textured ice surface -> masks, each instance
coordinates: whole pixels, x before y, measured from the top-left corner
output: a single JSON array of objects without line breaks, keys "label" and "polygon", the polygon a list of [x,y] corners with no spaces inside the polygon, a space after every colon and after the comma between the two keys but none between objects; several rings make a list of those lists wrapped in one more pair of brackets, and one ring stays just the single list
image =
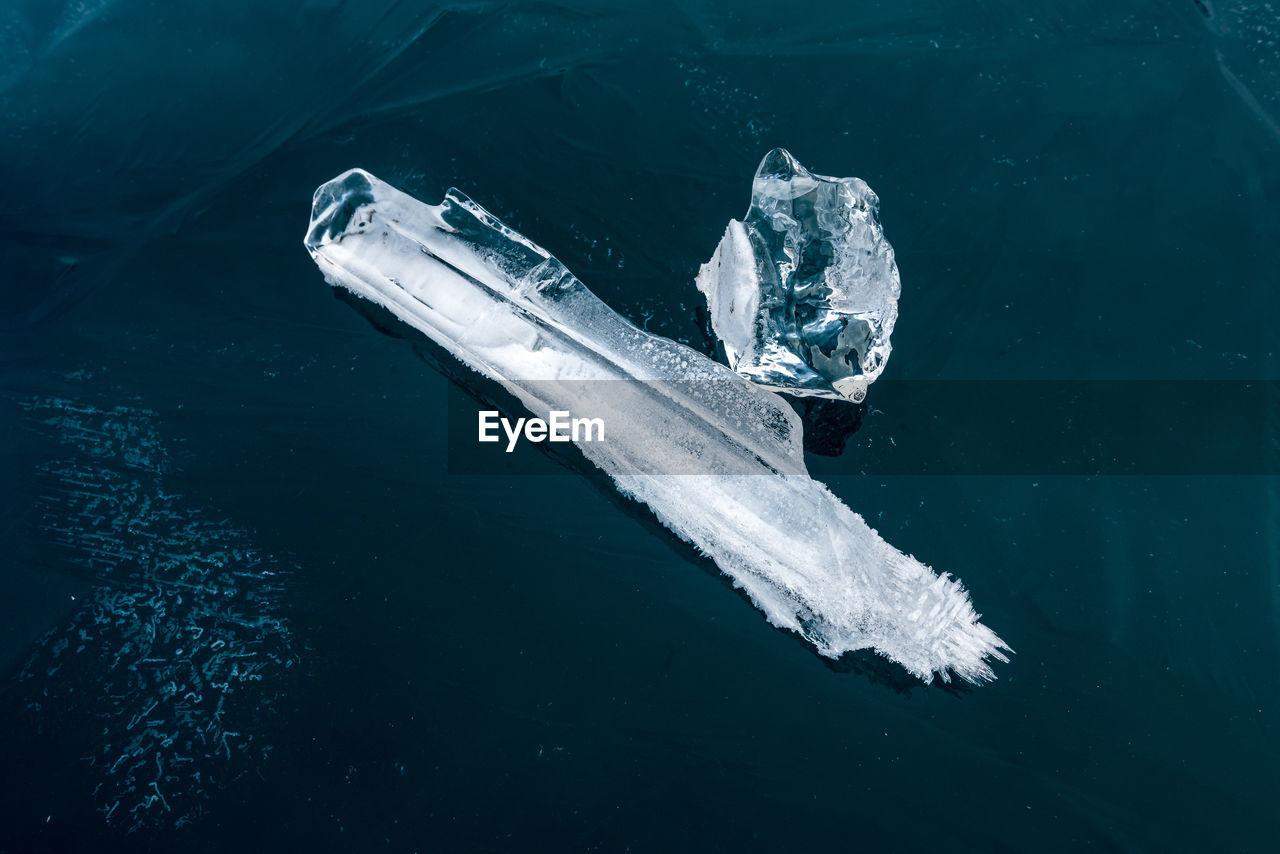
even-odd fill
[{"label": "textured ice surface", "polygon": [[881,230],[878,197],[860,178],[834,178],[810,173],[787,151],[776,148],[763,159],[754,179],[749,210],[743,221],[732,220],[710,261],[700,269],[696,284],[708,300],[713,328],[725,348],[729,363],[739,374],[763,386],[795,395],[863,400],[868,385],[880,375],[890,354],[890,338],[896,318],[900,284],[893,251]]},{"label": "textured ice surface", "polygon": [[436,207],[423,204],[361,170],[351,170],[317,189],[305,244],[327,279],[385,307],[442,345],[466,364],[502,384],[539,417],[556,408],[605,417],[611,441],[579,445],[586,457],[613,477],[620,491],[648,505],[664,524],[708,554],[776,625],[798,632],[827,657],[871,647],[926,681],[953,673],[971,681],[994,678],[987,659],[1004,659],[1001,639],[979,621],[962,586],[892,547],[804,470],[799,421],[782,399],[683,345],[642,331],[609,309],[553,257],[453,189]]},{"label": "textured ice surface", "polygon": [[1280,49],[1280,4],[1247,0],[1196,0],[1213,40],[1215,58],[1224,77],[1246,105],[1274,135],[1280,136]]},{"label": "textured ice surface", "polygon": [[237,777],[257,771],[273,749],[256,731],[275,714],[288,673],[298,661],[293,633],[281,600],[293,567],[253,546],[251,534],[172,488],[170,461],[150,411],[138,407],[41,396],[20,400],[32,426],[55,441],[66,453],[41,464],[35,510],[41,529],[75,573],[90,578],[93,587],[67,622],[49,632],[25,662],[17,682],[38,730],[57,729],[63,739],[85,738],[80,748],[94,785],[93,801],[108,824],[128,831],[184,826],[203,814],[210,796]]}]

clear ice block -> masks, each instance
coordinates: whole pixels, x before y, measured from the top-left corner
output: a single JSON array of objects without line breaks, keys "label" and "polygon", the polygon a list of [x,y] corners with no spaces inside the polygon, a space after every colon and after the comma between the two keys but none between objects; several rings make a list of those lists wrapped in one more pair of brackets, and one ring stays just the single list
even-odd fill
[{"label": "clear ice block", "polygon": [[881,373],[891,352],[890,338],[897,315],[900,281],[892,249],[880,225],[878,196],[859,178],[831,178],[809,172],[789,152],[777,148],[765,156],[754,179],[750,207],[744,221],[732,220],[711,259],[700,270],[695,284],[708,300],[713,330],[722,343],[731,368],[760,386],[798,396],[814,396],[862,401],[869,386]]}]

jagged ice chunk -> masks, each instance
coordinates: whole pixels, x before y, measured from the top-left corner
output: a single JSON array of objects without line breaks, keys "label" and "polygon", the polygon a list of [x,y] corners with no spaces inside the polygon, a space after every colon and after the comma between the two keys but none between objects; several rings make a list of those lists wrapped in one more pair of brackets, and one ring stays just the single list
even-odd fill
[{"label": "jagged ice chunk", "polygon": [[831,178],[809,172],[789,152],[777,148],[764,157],[754,179],[750,207],[744,221],[732,220],[710,261],[701,267],[695,284],[708,300],[713,330],[722,343],[731,368],[757,384],[794,395],[863,400],[868,387],[881,373],[891,352],[890,338],[897,315],[900,282],[892,248],[880,228],[878,196],[859,178]]}]

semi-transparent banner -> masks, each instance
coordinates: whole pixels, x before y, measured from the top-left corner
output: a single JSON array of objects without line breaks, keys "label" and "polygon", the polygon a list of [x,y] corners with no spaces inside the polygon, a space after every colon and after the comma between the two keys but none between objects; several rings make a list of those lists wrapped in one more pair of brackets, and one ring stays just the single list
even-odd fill
[{"label": "semi-transparent banner", "polygon": [[457,474],[536,474],[563,470],[547,463],[546,455],[568,462],[609,458],[612,470],[639,475],[744,475],[808,471],[813,475],[1272,475],[1280,472],[1280,381],[952,381],[882,380],[874,385],[866,403],[778,397],[786,405],[751,406],[724,381],[668,383],[590,381],[522,382],[515,397],[494,386],[448,386],[448,471]]}]

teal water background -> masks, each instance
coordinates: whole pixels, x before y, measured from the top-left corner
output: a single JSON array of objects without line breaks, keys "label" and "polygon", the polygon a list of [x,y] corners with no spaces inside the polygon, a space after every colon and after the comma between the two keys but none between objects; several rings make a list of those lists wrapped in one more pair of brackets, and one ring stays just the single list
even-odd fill
[{"label": "teal water background", "polygon": [[[1280,26],[1271,5],[1193,2],[706,4],[702,3],[174,4],[121,3],[10,3],[0,39],[0,546],[0,663],[3,667],[0,851],[784,850],[819,847],[1003,851],[1272,850],[1278,827],[1280,587],[1275,476],[1189,473],[1121,475],[983,469],[963,443],[929,450],[961,474],[859,474],[858,457],[954,413],[915,410],[909,394],[871,405],[839,460],[814,459],[830,488],[897,547],[963,579],[984,619],[1017,651],[993,684],[970,690],[921,685],[864,657],[830,666],[794,637],[774,629],[701,558],[607,486],[525,446],[513,476],[458,473],[446,433],[453,381],[332,294],[301,245],[314,186],[355,165],[430,202],[455,185],[555,254],[613,308],[653,331],[705,347],[692,280],[730,218],[745,213],[753,168],[768,148],[784,145],[815,172],[863,177],[879,195],[904,284],[886,381],[1202,381],[1194,418],[1214,412],[1216,383],[1275,380],[1280,249]],[[157,554],[191,565],[212,536],[145,513],[104,540],[66,532],[111,517],[111,477],[66,491],[72,467],[119,474],[153,507],[166,500],[291,568],[282,591],[256,600],[257,575],[228,576],[224,619],[246,626],[262,600],[289,633],[265,679],[245,681],[226,748],[149,747],[166,800],[142,806],[146,782],[110,817],[111,760],[140,729],[164,733],[172,717],[119,715],[164,695],[163,680],[130,697],[92,661],[68,667],[43,658],[102,590],[142,590]],[[1023,458],[1050,457],[1055,433],[1025,432]],[[140,448],[166,454],[153,487]],[[1259,448],[1275,470],[1274,416]],[[105,541],[148,560],[104,558]],[[67,408],[93,411],[69,434]]]}]

